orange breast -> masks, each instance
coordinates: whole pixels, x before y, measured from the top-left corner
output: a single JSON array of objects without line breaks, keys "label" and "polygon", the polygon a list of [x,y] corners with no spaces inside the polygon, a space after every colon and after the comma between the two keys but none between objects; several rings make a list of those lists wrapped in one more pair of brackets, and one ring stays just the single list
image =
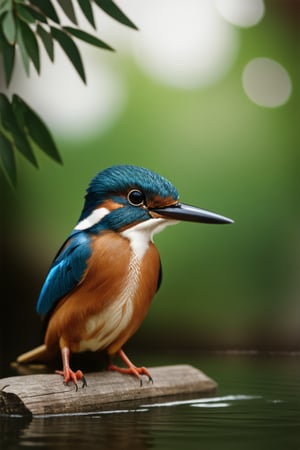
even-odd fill
[{"label": "orange breast", "polygon": [[115,353],[139,327],[147,312],[152,298],[156,291],[159,273],[159,257],[156,247],[151,242],[141,261],[133,252],[127,239],[113,232],[107,232],[95,237],[92,243],[92,255],[88,262],[88,267],[80,284],[59,302],[50,319],[45,339],[46,346],[50,348],[68,346],[73,352],[106,349],[111,354]]}]

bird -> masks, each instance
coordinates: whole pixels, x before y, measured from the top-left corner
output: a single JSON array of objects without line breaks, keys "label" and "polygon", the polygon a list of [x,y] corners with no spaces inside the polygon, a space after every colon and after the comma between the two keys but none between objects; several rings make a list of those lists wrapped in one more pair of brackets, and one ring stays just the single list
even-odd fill
[{"label": "bird", "polygon": [[[123,346],[141,325],[149,309],[151,301],[161,284],[161,263],[158,251],[153,241],[153,236],[168,226],[183,221],[216,224],[225,224],[234,223],[230,218],[180,202],[177,190],[171,182],[157,173],[145,168],[131,165],[114,165],[99,172],[91,181],[87,189],[82,211],[75,226],[55,256],[40,292],[36,308],[38,314],[44,318],[46,329],[43,344],[17,357],[17,363],[21,364],[36,361],[49,361],[60,352],[62,363],[62,370],[56,370],[57,374],[62,376],[64,384],[73,383],[77,391],[79,380],[83,387],[87,386],[86,378],[81,370],[72,371],[70,362],[72,354],[90,351],[105,351],[108,358],[107,369],[136,376],[142,385],[143,376],[147,377],[149,382],[153,380],[148,368],[135,366],[123,350]],[[113,363],[113,358],[118,355],[127,367],[119,367]]]}]

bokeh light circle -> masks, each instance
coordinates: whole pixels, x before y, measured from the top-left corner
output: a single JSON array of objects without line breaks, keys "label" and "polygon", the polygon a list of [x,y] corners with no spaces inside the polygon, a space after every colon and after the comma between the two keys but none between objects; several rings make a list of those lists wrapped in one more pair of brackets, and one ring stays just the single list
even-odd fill
[{"label": "bokeh light circle", "polygon": [[210,85],[221,79],[231,68],[237,54],[239,40],[237,31],[221,18],[211,0],[158,0],[145,3],[145,9],[139,17],[139,24],[141,31],[139,38],[135,40],[134,53],[137,63],[147,74],[165,84],[185,89],[192,89]]},{"label": "bokeh light circle", "polygon": [[[18,92],[41,116],[48,126],[58,134],[77,137],[96,132],[100,133],[116,120],[123,110],[127,101],[127,91],[124,81],[114,68],[103,59],[96,61],[94,57],[95,52],[85,52],[84,61],[87,83],[85,85],[60,48],[55,47],[55,64],[51,63],[47,57],[44,50],[41,53],[42,77],[32,71],[30,78],[15,77],[9,90]],[[19,67],[20,61],[16,61]],[[15,73],[21,73],[21,69]]]},{"label": "bokeh light circle", "polygon": [[265,11],[265,6],[263,0],[215,0],[216,7],[217,9],[224,19],[233,24],[242,27],[250,27],[255,25],[260,22],[264,15]]},{"label": "bokeh light circle", "polygon": [[270,107],[277,107],[287,102],[291,94],[292,89],[292,85],[290,77],[286,69],[280,63],[268,58],[256,58],[249,62],[244,69],[242,77],[242,81],[245,92],[252,101],[261,106]]}]

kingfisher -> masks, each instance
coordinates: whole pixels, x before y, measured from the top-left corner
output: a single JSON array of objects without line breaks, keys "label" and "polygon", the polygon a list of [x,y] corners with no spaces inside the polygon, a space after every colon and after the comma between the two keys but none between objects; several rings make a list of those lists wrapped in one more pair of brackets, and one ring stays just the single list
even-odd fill
[{"label": "kingfisher", "polygon": [[[121,348],[140,326],[148,311],[152,299],[159,288],[161,280],[161,265],[159,253],[153,242],[153,236],[169,225],[182,221],[222,224],[233,223],[231,219],[181,202],[176,188],[167,179],[148,169],[130,165],[116,165],[99,172],[92,180],[87,188],[83,209],[75,227],[63,244],[54,259],[42,287],[37,303],[37,313],[43,317],[46,323],[44,344],[19,356],[16,362],[49,361],[60,353],[62,361],[62,369],[55,372],[62,376],[65,384],[73,382],[77,391],[79,380],[85,387],[87,383],[81,370],[73,371],[70,366],[70,358],[72,354],[88,351],[105,351],[108,356],[108,369],[136,376],[142,385],[142,376],[145,375],[149,381],[153,381],[147,368],[135,366]],[[126,367],[120,367],[112,363],[117,354],[122,359]]]}]

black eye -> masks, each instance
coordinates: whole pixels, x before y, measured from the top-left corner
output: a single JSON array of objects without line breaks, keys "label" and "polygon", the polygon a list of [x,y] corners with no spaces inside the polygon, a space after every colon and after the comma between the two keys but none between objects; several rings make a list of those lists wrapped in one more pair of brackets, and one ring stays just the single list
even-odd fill
[{"label": "black eye", "polygon": [[129,192],[127,197],[130,204],[134,205],[135,206],[140,206],[144,203],[145,197],[144,199],[144,194],[140,191],[136,189],[134,189]]}]

